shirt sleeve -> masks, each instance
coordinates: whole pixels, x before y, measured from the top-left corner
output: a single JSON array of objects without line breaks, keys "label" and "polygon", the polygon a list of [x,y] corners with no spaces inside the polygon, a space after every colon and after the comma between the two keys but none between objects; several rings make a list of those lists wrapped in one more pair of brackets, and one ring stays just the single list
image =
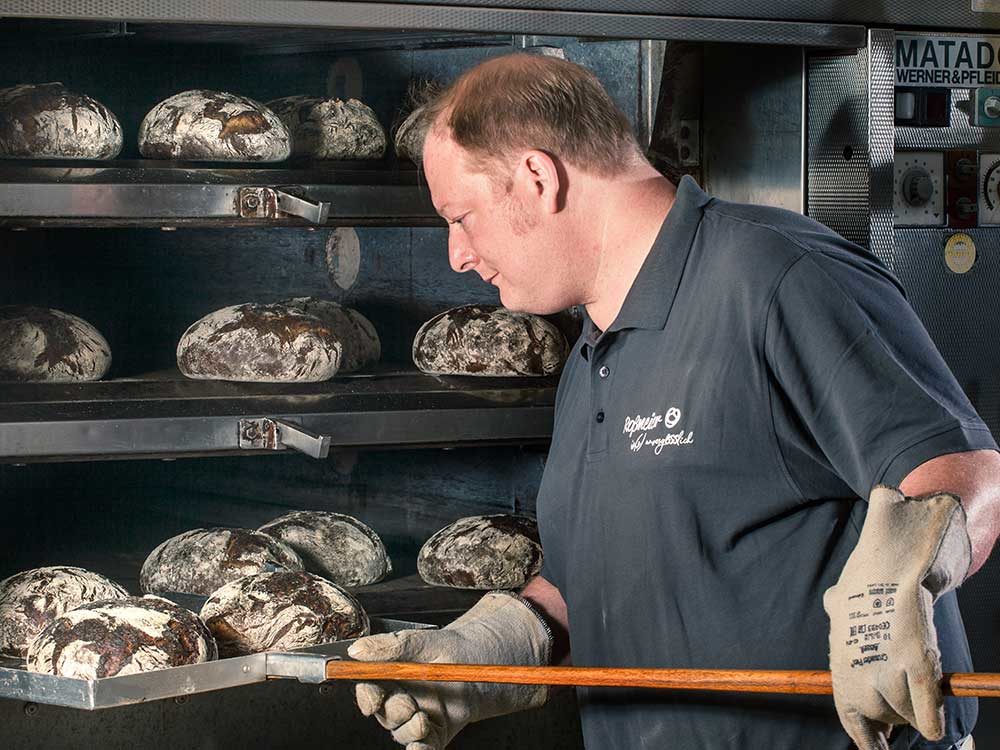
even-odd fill
[{"label": "shirt sleeve", "polygon": [[913,468],[938,455],[977,449],[996,449],[996,444],[934,345],[892,275],[861,254],[806,252],[789,266],[775,289],[767,315],[764,344],[769,373],[774,427],[789,475],[804,497],[817,497],[816,466],[824,467],[863,498],[877,482],[898,485]]}]

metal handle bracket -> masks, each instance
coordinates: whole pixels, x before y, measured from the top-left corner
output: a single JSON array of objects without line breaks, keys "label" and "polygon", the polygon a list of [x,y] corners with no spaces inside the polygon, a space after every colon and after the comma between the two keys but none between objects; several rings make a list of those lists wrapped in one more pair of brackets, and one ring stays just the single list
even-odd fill
[{"label": "metal handle bracket", "polygon": [[239,448],[249,450],[282,450],[289,448],[296,450],[314,458],[320,459],[328,457],[330,446],[330,437],[316,434],[298,425],[281,420],[268,418],[239,420]]},{"label": "metal handle bracket", "polygon": [[290,191],[297,190],[296,186],[268,187],[241,187],[238,193],[238,211],[241,218],[260,218],[269,219],[280,218],[281,214],[296,216],[319,225],[326,224],[332,204],[327,201],[313,201],[299,196]]}]

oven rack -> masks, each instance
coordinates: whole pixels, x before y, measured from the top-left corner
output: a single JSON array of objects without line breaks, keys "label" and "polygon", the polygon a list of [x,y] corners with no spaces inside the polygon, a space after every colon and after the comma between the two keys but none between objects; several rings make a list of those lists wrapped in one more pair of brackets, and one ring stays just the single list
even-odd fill
[{"label": "oven rack", "polygon": [[235,454],[265,454],[295,448],[320,459],[331,449],[385,446],[422,447],[546,443],[551,436],[557,377],[527,378],[436,377],[411,370],[391,370],[342,376],[320,383],[278,384],[188,380],[173,369],[135,378],[72,384],[10,383],[0,384],[0,463],[113,458],[156,458]]},{"label": "oven rack", "polygon": [[427,186],[413,166],[381,160],[370,162],[285,162],[269,165],[250,163],[201,163],[146,160],[80,161],[0,160],[0,227],[151,226],[169,228],[180,226],[444,226],[434,209]]}]

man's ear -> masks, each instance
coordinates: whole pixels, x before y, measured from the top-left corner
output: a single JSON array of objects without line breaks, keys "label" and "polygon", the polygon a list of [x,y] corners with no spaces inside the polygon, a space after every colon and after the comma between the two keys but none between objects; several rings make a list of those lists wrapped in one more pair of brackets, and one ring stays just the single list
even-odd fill
[{"label": "man's ear", "polygon": [[546,213],[557,213],[561,205],[560,194],[563,187],[563,177],[554,159],[547,153],[537,150],[531,150],[522,153],[518,160],[514,175],[515,188],[523,197],[535,203]]}]

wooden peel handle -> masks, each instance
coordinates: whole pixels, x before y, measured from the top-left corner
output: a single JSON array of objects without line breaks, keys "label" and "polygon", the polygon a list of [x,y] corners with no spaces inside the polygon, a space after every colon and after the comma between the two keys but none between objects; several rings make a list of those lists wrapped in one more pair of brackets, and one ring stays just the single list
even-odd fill
[{"label": "wooden peel handle", "polygon": [[[832,694],[831,674],[827,671],[758,670],[573,667],[556,667],[395,662],[368,662],[331,660],[326,663],[326,679],[331,680],[362,680],[367,681],[398,680],[505,683],[741,692],[827,695]],[[1000,673],[955,673],[943,675],[942,686],[945,694],[962,697],[1000,697]]]}]

